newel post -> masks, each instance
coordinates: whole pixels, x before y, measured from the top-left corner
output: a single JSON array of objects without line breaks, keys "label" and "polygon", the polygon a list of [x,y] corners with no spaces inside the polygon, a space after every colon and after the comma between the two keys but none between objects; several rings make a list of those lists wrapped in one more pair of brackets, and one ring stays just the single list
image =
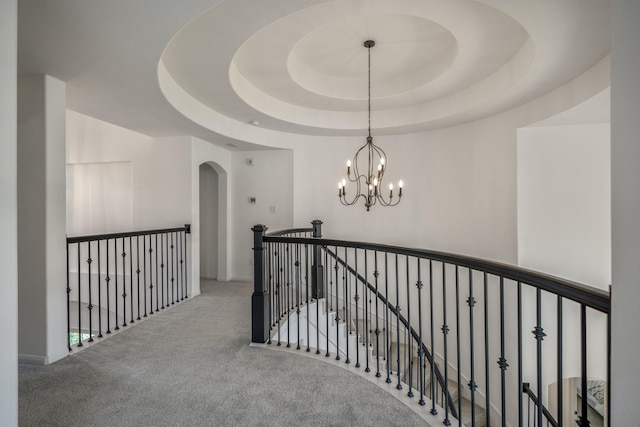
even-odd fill
[{"label": "newel post", "polygon": [[[322,262],[321,247],[318,245],[314,245],[313,248],[312,282],[312,298],[319,299],[324,297],[324,288],[323,271],[324,273]],[[313,238],[322,238],[322,221],[318,220],[312,220],[313,232]]]},{"label": "newel post", "polygon": [[267,228],[265,225],[259,224],[253,227],[254,237],[254,291],[252,297],[252,342],[263,344],[267,342],[269,333],[269,309],[268,311],[269,295],[265,287],[263,247],[263,238]]}]

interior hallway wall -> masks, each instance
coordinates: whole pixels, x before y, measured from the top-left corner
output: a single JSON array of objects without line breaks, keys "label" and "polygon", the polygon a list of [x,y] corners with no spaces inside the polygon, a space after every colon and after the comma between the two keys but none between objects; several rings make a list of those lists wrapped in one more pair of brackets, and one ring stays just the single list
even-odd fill
[{"label": "interior hallway wall", "polygon": [[640,352],[640,333],[635,329],[634,320],[637,315],[640,296],[640,228],[639,224],[640,212],[640,145],[637,140],[640,133],[640,122],[637,115],[640,110],[640,80],[638,72],[640,68],[640,25],[640,2],[633,0],[612,1],[613,12],[612,71],[612,144],[611,157],[612,167],[612,331],[612,359],[611,426],[627,426],[638,425],[640,410],[638,406],[638,386],[640,379],[637,356]]},{"label": "interior hallway wall", "polygon": [[3,346],[0,356],[0,413],[7,426],[18,426],[18,373],[17,369],[18,353],[18,273],[17,246],[17,89],[16,85],[17,75],[17,0],[0,1],[0,91],[3,95],[0,99],[0,160],[0,197],[2,201],[0,205],[0,239],[3,243],[0,247],[0,322],[3,326],[0,330],[0,340]]},{"label": "interior hallway wall", "polygon": [[65,150],[65,83],[52,77],[44,75],[27,75],[18,79],[18,217],[18,305],[19,327],[18,343],[20,360],[28,363],[48,364],[65,357],[68,353],[66,342],[66,289],[65,178],[64,154]]}]

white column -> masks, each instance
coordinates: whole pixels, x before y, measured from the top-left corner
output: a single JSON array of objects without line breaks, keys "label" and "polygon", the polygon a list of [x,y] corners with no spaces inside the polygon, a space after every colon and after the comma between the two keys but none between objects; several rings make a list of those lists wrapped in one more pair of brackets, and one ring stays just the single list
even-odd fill
[{"label": "white column", "polygon": [[18,275],[19,281],[18,304],[19,327],[18,348],[20,361],[47,365],[68,355],[66,345],[66,255],[65,142],[65,84],[49,76],[31,75],[18,78]]},{"label": "white column", "polygon": [[611,3],[613,8],[612,71],[612,268],[612,350],[611,406],[613,426],[637,426],[640,413],[638,405],[638,393],[640,381],[640,370],[638,355],[640,351],[640,334],[637,329],[640,298],[640,119],[640,24],[640,3],[636,0],[616,0]]},{"label": "white column", "polygon": [[16,146],[16,88],[17,50],[17,0],[0,1],[0,95],[0,158],[0,326],[0,342],[2,346],[0,353],[0,412],[3,424],[9,426],[18,426],[18,418],[17,330],[18,326],[17,309],[18,274],[17,263],[17,189]]}]

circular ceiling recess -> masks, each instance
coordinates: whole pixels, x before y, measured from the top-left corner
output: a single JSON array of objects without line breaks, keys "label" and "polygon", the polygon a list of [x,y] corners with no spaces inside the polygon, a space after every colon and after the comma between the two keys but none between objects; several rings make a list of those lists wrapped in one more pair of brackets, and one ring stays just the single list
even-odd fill
[{"label": "circular ceiling recess", "polygon": [[[378,129],[410,125],[430,120],[429,114],[425,114],[425,105],[445,98],[481,83],[516,57],[527,38],[527,33],[519,24],[498,10],[476,2],[460,2],[457,7],[442,7],[435,11],[429,1],[397,0],[390,2],[383,0],[335,0],[294,12],[260,29],[239,48],[233,58],[229,71],[231,84],[238,96],[251,107],[270,117],[304,126],[338,129],[361,129],[366,124],[368,52],[362,43],[370,38],[377,43],[371,50],[371,82],[372,110],[377,111],[404,109],[403,114],[387,115],[373,122]],[[461,99],[458,106],[464,110],[474,103],[472,99]],[[455,113],[456,111],[439,109],[438,115]]]},{"label": "circular ceiling recess", "polygon": [[454,60],[457,50],[456,40],[450,32],[436,23],[420,17],[405,15],[356,15],[345,19],[341,19],[316,28],[293,46],[287,58],[287,70],[293,82],[309,92],[319,95],[338,99],[363,100],[367,98],[367,50],[361,38],[375,29],[377,40],[371,51],[372,76],[374,83],[375,95],[378,99],[410,91],[427,83],[443,73]]},{"label": "circular ceiling recess", "polygon": [[[371,50],[371,127],[376,134],[410,133],[460,124],[509,109],[549,92],[571,80],[595,65],[609,53],[609,22],[607,0],[565,0],[561,2],[510,2],[502,0],[298,0],[294,2],[256,2],[252,0],[222,1],[194,20],[180,31],[166,48],[159,66],[160,85],[167,99],[178,109],[197,123],[221,134],[254,141],[263,130],[291,134],[348,136],[361,134],[367,127],[367,49],[363,45],[364,40],[374,40],[376,44]],[[248,123],[259,119],[259,129]]]}]

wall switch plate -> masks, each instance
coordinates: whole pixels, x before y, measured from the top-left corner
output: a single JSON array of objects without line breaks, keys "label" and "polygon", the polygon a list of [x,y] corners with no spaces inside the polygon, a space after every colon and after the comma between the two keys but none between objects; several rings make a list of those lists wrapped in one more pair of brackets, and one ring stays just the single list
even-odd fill
[{"label": "wall switch plate", "polygon": [[257,200],[256,201],[256,197],[252,196],[248,198],[249,205],[250,204],[256,204]]}]

